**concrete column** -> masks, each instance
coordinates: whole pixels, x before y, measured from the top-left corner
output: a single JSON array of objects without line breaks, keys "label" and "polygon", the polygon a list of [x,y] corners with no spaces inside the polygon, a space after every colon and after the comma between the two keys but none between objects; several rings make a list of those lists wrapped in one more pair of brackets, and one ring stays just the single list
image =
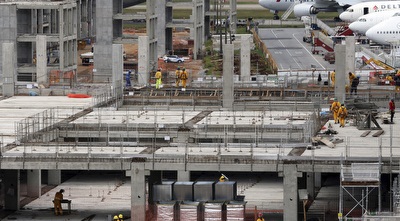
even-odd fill
[{"label": "concrete column", "polygon": [[15,48],[14,43],[3,43],[2,46],[2,62],[3,84],[3,96],[6,97],[14,96],[15,94],[15,88],[14,90],[16,75],[16,69]]},{"label": "concrete column", "polygon": [[[116,95],[118,98],[122,97],[123,91],[123,45],[121,44],[113,44],[112,66],[113,88],[115,91]],[[122,105],[122,102],[117,102],[119,106]]]},{"label": "concrete column", "polygon": [[229,16],[230,24],[230,30],[232,34],[235,34],[237,29],[237,0],[231,0],[229,1],[230,5],[230,9],[229,12],[230,12]]},{"label": "concrete column", "polygon": [[346,98],[345,87],[346,83],[346,79],[348,79],[348,75],[346,71],[346,62],[347,64],[346,57],[346,45],[337,44],[334,49],[335,53],[335,69],[336,73],[335,78],[335,86],[334,90],[335,98],[337,98],[340,103],[343,103]]},{"label": "concrete column", "polygon": [[145,199],[146,201],[145,186],[145,166],[143,162],[139,162],[135,163],[132,163],[131,166],[131,220],[134,221],[141,221],[146,220],[146,215],[145,217],[146,211],[146,204]]},{"label": "concrete column", "polygon": [[50,185],[60,185],[61,183],[61,170],[48,170],[48,180],[47,184]]},{"label": "concrete column", "polygon": [[113,1],[105,0],[96,0],[96,44],[94,48],[94,59],[93,82],[110,82],[112,73],[112,59],[110,59],[112,56],[113,29],[113,19],[112,21],[113,13]]},{"label": "concrete column", "polygon": [[46,84],[48,83],[47,70],[47,40],[45,35],[37,35],[36,38],[36,66],[37,82],[40,84]]},{"label": "concrete column", "polygon": [[148,202],[149,204],[153,204],[153,184],[160,184],[162,181],[162,172],[160,171],[150,171],[150,176],[148,178],[148,191],[149,189],[148,196]]},{"label": "concrete column", "polygon": [[157,31],[156,29],[157,35],[157,45],[158,43],[157,52],[157,57],[162,57],[166,52],[166,25],[166,15],[165,17],[166,9],[166,0],[156,0],[156,5],[155,12],[157,16]]},{"label": "concrete column", "polygon": [[316,189],[320,189],[322,186],[322,180],[321,173],[314,173],[314,177],[315,187]]},{"label": "concrete column", "polygon": [[204,39],[204,0],[199,1],[197,0],[198,1],[193,1],[193,6],[191,19],[193,23],[193,27],[192,27],[191,31],[193,31],[194,48],[193,51],[193,59],[198,59],[198,53],[203,45]]},{"label": "concrete column", "polygon": [[27,195],[30,197],[40,197],[41,195],[41,170],[28,170],[27,173]]},{"label": "concrete column", "polygon": [[241,60],[240,58],[241,66],[240,71],[241,81],[250,81],[250,72],[251,68],[250,53],[250,44],[251,36],[250,34],[246,34],[241,36],[241,41],[240,39],[241,47],[240,52]]},{"label": "concrete column", "polygon": [[149,83],[150,76],[149,75],[150,71],[149,56],[149,40],[148,36],[139,36],[138,39],[138,83],[140,86],[144,85],[148,85]]},{"label": "concrete column", "polygon": [[234,69],[234,48],[233,44],[226,44],[224,45],[223,46],[223,96],[223,108],[233,109],[234,95],[234,81],[233,77]]},{"label": "concrete column", "polygon": [[177,181],[183,181],[181,182],[190,181],[190,171],[186,171],[180,170],[178,171],[177,172]]},{"label": "concrete column", "polygon": [[[348,72],[350,72],[354,73],[355,71],[355,36],[346,36],[345,40],[346,42],[346,63],[346,70],[347,82],[349,82],[348,76]],[[350,85],[349,86],[350,88]]]},{"label": "concrete column", "polygon": [[156,6],[155,7],[156,1],[146,1],[146,17],[147,15],[146,24],[146,33],[148,37],[148,57],[150,69],[150,71],[154,71],[157,69],[158,65],[157,48],[158,48],[157,35],[157,22],[158,18],[155,10]]},{"label": "concrete column", "polygon": [[310,196],[312,200],[313,199],[315,198],[315,178],[314,173],[310,172],[309,173],[305,173],[307,174],[306,176],[306,180],[307,184],[306,184],[308,195],[309,193],[309,198]]},{"label": "concrete column", "polygon": [[20,192],[20,171],[18,170],[4,170],[4,179],[3,179],[5,191],[4,202],[4,206],[6,210],[19,210],[20,206],[20,198],[19,200]]},{"label": "concrete column", "polygon": [[284,195],[284,221],[297,221],[298,213],[298,195],[297,170],[297,166],[294,164],[285,164],[283,167],[283,185],[284,191],[283,189]]}]

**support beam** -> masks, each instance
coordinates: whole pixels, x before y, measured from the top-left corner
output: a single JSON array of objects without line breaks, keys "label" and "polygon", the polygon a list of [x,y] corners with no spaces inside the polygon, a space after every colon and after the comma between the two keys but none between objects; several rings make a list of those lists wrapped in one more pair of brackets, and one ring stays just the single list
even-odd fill
[{"label": "support beam", "polygon": [[157,45],[158,43],[157,52],[157,57],[161,57],[166,54],[166,34],[167,36],[166,29],[166,0],[156,0],[156,5],[155,12],[157,16],[157,30],[156,28],[157,36]]},{"label": "support beam", "polygon": [[334,90],[335,98],[337,98],[340,103],[343,103],[346,98],[345,86],[346,84],[346,78],[348,78],[348,76],[346,72],[346,66],[342,64],[346,64],[346,55],[345,57],[346,51],[346,47],[345,45],[337,44],[334,48],[336,61],[335,62],[335,73],[336,71],[335,79],[335,83]]},{"label": "support beam", "polygon": [[178,172],[177,170],[177,181],[180,181],[185,182],[190,181],[190,171],[179,170]]},{"label": "support beam", "polygon": [[250,81],[250,77],[251,73],[250,74],[251,67],[250,62],[251,64],[250,57],[250,45],[251,35],[249,34],[246,34],[241,36],[240,44],[241,42],[240,57],[240,63],[241,61],[240,67],[240,71],[241,81]]},{"label": "support beam", "polygon": [[233,44],[225,44],[223,50],[223,103],[223,108],[233,109],[234,95],[234,82],[233,78],[234,68],[234,48]]},{"label": "support beam", "polygon": [[146,198],[145,187],[145,163],[143,162],[136,162],[131,164],[131,216],[131,220],[134,221],[142,221],[147,219],[145,219],[146,209],[145,202]]},{"label": "support beam", "polygon": [[121,107],[123,103],[122,101],[123,87],[123,45],[121,44],[113,44],[112,49],[113,47],[112,54],[112,77],[113,81],[112,83],[115,96],[118,100],[117,102],[116,102],[118,106],[117,108]]},{"label": "support beam", "polygon": [[41,170],[28,170],[27,173],[27,195],[30,197],[40,197],[41,195]]},{"label": "support beam", "polygon": [[139,36],[138,39],[138,83],[140,86],[144,86],[149,84],[150,74],[149,76],[150,71],[149,54],[149,40],[148,36]]},{"label": "support beam", "polygon": [[3,96],[6,97],[14,96],[15,94],[15,89],[14,89],[16,77],[16,69],[15,48],[14,43],[3,43],[2,46],[2,62],[3,84]]},{"label": "support beam", "polygon": [[284,221],[297,221],[298,215],[298,176],[297,165],[293,164],[285,164],[283,167],[283,172],[284,204]]},{"label": "support beam", "polygon": [[20,206],[20,171],[18,170],[4,170],[4,181],[3,179],[5,191],[4,202],[5,210],[19,210]]},{"label": "support beam", "polygon": [[44,35],[37,35],[36,38],[36,70],[37,82],[40,84],[46,84],[48,83],[47,70],[47,43],[46,36]]},{"label": "support beam", "polygon": [[48,180],[47,184],[50,185],[60,185],[61,183],[61,170],[48,170]]}]

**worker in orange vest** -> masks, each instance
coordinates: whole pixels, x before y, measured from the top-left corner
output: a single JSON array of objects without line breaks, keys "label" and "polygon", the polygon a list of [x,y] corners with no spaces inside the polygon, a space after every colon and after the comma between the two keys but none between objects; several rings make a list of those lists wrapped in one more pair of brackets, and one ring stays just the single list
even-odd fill
[{"label": "worker in orange vest", "polygon": [[56,193],[53,201],[54,205],[55,215],[63,215],[63,211],[62,208],[61,203],[63,199],[63,195],[64,189],[60,189],[60,191]]},{"label": "worker in orange vest", "polygon": [[333,114],[334,121],[335,125],[337,123],[339,123],[338,114],[339,109],[341,104],[340,103],[337,99],[338,98],[334,98],[334,101],[331,106],[330,110],[331,110]]},{"label": "worker in orange vest", "polygon": [[159,89],[160,88],[162,83],[162,78],[161,80],[162,76],[161,70],[159,67],[155,75],[156,81],[156,89]]},{"label": "worker in orange vest", "polygon": [[341,103],[341,107],[339,109],[338,114],[340,125],[340,127],[344,127],[345,125],[345,118],[346,118],[348,113],[346,108],[343,103],[342,105]]},{"label": "worker in orange vest", "polygon": [[180,79],[182,83],[182,87],[185,88],[186,88],[186,81],[188,78],[188,74],[185,68],[183,68],[180,76]]}]

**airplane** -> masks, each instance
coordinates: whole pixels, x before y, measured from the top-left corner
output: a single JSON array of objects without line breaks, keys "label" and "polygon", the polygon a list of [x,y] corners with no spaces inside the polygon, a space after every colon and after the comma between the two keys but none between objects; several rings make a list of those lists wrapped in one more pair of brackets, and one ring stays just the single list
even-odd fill
[{"label": "airplane", "polygon": [[369,0],[335,0],[337,1],[331,0],[310,0],[298,1],[301,3],[297,4],[294,2],[299,0],[259,0],[259,4],[263,7],[269,9],[274,12],[274,19],[279,19],[278,12],[287,10],[295,4],[293,11],[296,17],[315,15],[319,12],[337,12],[341,13],[342,12],[349,7],[358,3],[371,1]]},{"label": "airplane", "polygon": [[347,8],[344,12],[339,15],[340,19],[347,22],[353,22],[357,20],[360,16],[367,14],[381,11],[398,10],[400,9],[400,1],[384,1],[376,2],[378,1],[375,1],[371,2],[365,2],[353,5],[351,7]]},{"label": "airplane", "polygon": [[349,27],[353,32],[364,35],[368,29],[381,22],[387,19],[400,12],[400,8],[399,10],[383,11],[367,14],[360,17],[359,17],[357,21],[353,22],[349,25]]},{"label": "airplane", "polygon": [[389,18],[375,25],[369,29],[367,30],[366,35],[369,39],[377,43],[387,45],[399,45],[400,41],[400,13],[396,13],[396,14]]}]

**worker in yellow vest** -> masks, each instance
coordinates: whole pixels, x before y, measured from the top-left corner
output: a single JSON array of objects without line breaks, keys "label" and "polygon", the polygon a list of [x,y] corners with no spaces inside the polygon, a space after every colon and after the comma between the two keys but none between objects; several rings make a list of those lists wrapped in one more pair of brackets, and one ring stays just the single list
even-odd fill
[{"label": "worker in yellow vest", "polygon": [[159,67],[155,75],[156,81],[156,89],[159,89],[162,83],[162,75],[161,70]]},{"label": "worker in yellow vest", "polygon": [[346,119],[348,113],[346,108],[343,103],[342,105],[341,103],[341,107],[339,108],[338,115],[340,123],[340,127],[344,127],[345,123],[345,119]]},{"label": "worker in yellow vest", "polygon": [[335,73],[336,75],[335,70],[333,70],[330,74],[330,78],[332,87],[334,87],[335,83]]},{"label": "worker in yellow vest", "polygon": [[333,114],[334,121],[335,125],[337,123],[339,123],[338,114],[339,109],[341,104],[340,103],[337,99],[338,98],[334,98],[334,101],[331,106],[330,110],[331,110]]},{"label": "worker in yellow vest", "polygon": [[186,70],[184,69],[186,68],[183,68],[180,76],[180,79],[182,83],[182,87],[185,88],[186,88],[186,82],[188,78],[188,74]]}]

